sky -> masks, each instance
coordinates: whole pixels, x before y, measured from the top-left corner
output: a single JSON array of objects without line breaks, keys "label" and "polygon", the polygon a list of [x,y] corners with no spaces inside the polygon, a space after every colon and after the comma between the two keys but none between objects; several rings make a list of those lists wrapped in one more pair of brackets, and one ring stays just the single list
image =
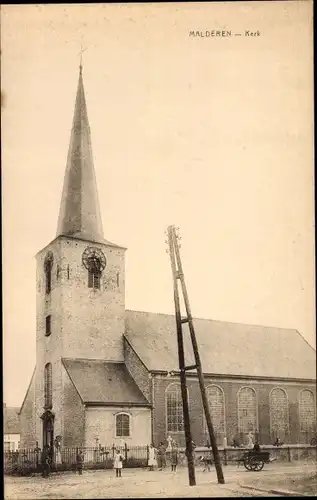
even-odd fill
[{"label": "sky", "polygon": [[[11,406],[21,405],[35,365],[35,254],[55,237],[77,85],[80,46],[83,42],[84,83],[105,238],[126,247],[126,309],[174,313],[172,279],[165,232],[169,224],[177,225],[182,238],[181,257],[193,316],[233,322],[297,329],[315,349],[315,310],[313,126],[313,59],[312,2],[302,2],[147,4],[17,5],[1,6],[2,135],[4,401]],[[242,35],[228,37],[188,36],[193,31],[228,30]],[[245,36],[245,30],[260,31],[260,36]]]}]

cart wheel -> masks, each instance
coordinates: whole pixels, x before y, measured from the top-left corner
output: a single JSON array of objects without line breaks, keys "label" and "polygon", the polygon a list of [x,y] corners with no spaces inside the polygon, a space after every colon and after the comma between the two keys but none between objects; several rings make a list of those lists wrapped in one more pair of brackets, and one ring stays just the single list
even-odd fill
[{"label": "cart wheel", "polygon": [[248,471],[252,470],[250,462],[251,461],[247,458],[246,458],[243,463],[244,463],[244,467],[248,470],[250,470]]},{"label": "cart wheel", "polygon": [[259,471],[263,469],[264,465],[264,461],[260,460],[256,458],[252,458],[250,461],[250,467],[252,471]]},{"label": "cart wheel", "polygon": [[255,470],[258,471],[262,470],[264,466],[264,461],[261,461],[257,463],[257,466]]}]

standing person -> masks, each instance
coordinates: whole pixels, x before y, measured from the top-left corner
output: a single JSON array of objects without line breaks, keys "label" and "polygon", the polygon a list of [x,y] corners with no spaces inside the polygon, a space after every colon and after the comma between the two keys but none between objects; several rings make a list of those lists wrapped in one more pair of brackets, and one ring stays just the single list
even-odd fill
[{"label": "standing person", "polygon": [[232,447],[237,448],[241,447],[240,446],[240,444],[237,438],[234,438],[233,440]]},{"label": "standing person", "polygon": [[250,431],[247,436],[248,440],[247,447],[253,449],[254,444],[254,440],[252,432]]},{"label": "standing person", "polygon": [[261,451],[260,445],[258,441],[256,441],[253,448],[254,451],[259,452]]},{"label": "standing person", "polygon": [[156,450],[152,444],[149,447],[149,456],[148,461],[149,471],[153,471],[155,466],[157,465],[156,456]]},{"label": "standing person", "polygon": [[83,475],[82,474],[83,467],[84,455],[82,450],[78,450],[76,456],[76,467],[79,474],[79,475]]},{"label": "standing person", "polygon": [[172,472],[176,472],[176,470],[178,463],[178,448],[176,442],[173,442],[171,454],[171,468]]},{"label": "standing person", "polygon": [[55,450],[54,457],[54,461],[56,465],[62,463],[61,454],[61,441],[62,437],[57,435],[54,441],[54,446]]},{"label": "standing person", "polygon": [[115,453],[114,460],[114,468],[116,471],[116,477],[122,477],[123,459],[123,455],[121,454],[119,449],[117,449]]},{"label": "standing person", "polygon": [[157,455],[158,459],[158,467],[160,471],[166,467],[166,453],[165,446],[163,442],[160,442],[160,446],[159,444]]},{"label": "standing person", "polygon": [[170,435],[169,437],[168,435],[167,442],[167,446],[166,450],[167,452],[171,452],[172,448],[172,444],[173,440]]},{"label": "standing person", "polygon": [[50,454],[49,452],[50,450],[48,445],[45,445],[42,451],[41,456],[42,476],[46,478],[47,477],[49,476],[50,470]]},{"label": "standing person", "polygon": [[166,456],[167,463],[170,464],[170,460],[172,448],[172,441],[173,441],[170,435],[167,438]]}]

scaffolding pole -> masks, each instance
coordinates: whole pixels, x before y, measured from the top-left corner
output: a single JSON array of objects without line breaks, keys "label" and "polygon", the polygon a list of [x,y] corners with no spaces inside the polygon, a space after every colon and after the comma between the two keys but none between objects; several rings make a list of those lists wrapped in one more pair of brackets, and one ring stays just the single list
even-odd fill
[{"label": "scaffolding pole", "polygon": [[[169,251],[173,276],[174,294],[175,310],[177,333],[181,387],[183,404],[185,436],[186,440],[186,453],[188,461],[189,482],[191,486],[195,484],[195,472],[193,460],[193,456],[192,441],[190,427],[188,399],[186,381],[186,371],[196,369],[198,377],[205,416],[217,475],[218,483],[225,484],[220,458],[213,427],[204,380],[203,372],[189,302],[180,255],[178,237],[174,226],[168,226],[168,235]],[[185,362],[183,332],[182,325],[188,323],[195,361],[195,365],[186,367]],[[180,282],[187,316],[184,318],[181,317],[179,292],[178,289],[178,279]]]}]

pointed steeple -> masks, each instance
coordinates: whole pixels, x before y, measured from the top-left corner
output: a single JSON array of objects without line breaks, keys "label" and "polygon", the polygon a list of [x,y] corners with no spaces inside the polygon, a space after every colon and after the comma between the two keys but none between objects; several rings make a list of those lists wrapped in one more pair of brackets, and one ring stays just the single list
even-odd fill
[{"label": "pointed steeple", "polygon": [[69,148],[63,189],[58,222],[57,236],[62,235],[76,237],[86,240],[104,242],[103,230],[92,153],[91,139],[84,90],[82,71],[82,61],[80,64],[79,77],[72,129]]}]

